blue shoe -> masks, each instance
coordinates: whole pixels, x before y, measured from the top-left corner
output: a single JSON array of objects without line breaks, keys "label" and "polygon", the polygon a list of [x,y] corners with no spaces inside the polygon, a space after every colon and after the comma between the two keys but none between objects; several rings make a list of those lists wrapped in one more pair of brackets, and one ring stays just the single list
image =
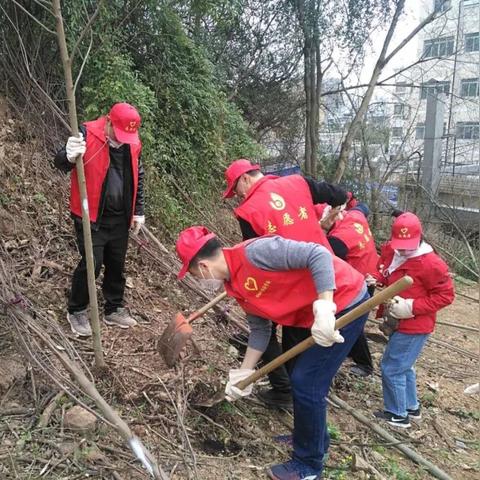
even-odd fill
[{"label": "blue shoe", "polygon": [[278,464],[268,468],[266,472],[270,479],[275,480],[320,480],[321,476],[321,471],[317,471],[296,460],[291,460],[282,464]]}]

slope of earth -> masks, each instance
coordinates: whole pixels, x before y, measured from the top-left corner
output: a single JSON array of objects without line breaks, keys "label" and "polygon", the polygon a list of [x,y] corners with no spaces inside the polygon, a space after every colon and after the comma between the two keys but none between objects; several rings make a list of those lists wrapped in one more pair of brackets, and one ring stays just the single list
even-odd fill
[{"label": "slope of earth", "polygon": [[[195,406],[221,389],[229,369],[238,365],[237,351],[228,344],[228,337],[239,331],[228,319],[224,312],[236,308],[227,302],[217,311],[197,321],[194,326],[194,343],[188,345],[182,361],[173,369],[167,369],[158,350],[159,335],[177,311],[191,312],[205,301],[175,278],[177,265],[173,256],[162,253],[153,246],[131,242],[126,272],[128,305],[140,323],[135,329],[125,331],[102,326],[103,347],[110,374],[97,380],[97,387],[106,400],[115,408],[154,454],[172,479],[262,479],[265,466],[288,458],[289,446],[273,439],[291,432],[292,416],[289,412],[267,410],[254,397],[234,404],[221,403],[211,408]],[[19,295],[29,298],[39,311],[58,322],[87,364],[92,364],[93,354],[90,340],[78,340],[69,333],[64,308],[72,270],[78,259],[67,207],[67,178],[52,169],[49,158],[22,123],[11,118],[2,110],[0,128],[0,243],[7,254],[3,260],[20,285]],[[65,428],[65,415],[74,403],[66,395],[59,399],[46,427],[38,426],[39,418],[59,389],[18,350],[18,340],[7,327],[0,330],[0,479],[24,479],[37,478],[73,480],[82,478],[141,479],[149,478],[116,433],[104,424],[98,424],[95,430],[80,434]],[[418,366],[418,380],[425,417],[406,433],[393,432],[397,438],[449,473],[452,478],[478,478],[479,426],[478,398],[463,395],[464,387],[478,380],[478,334],[440,326],[433,337],[446,342],[448,346],[429,344]],[[394,478],[401,480],[431,478],[422,469],[400,455],[343,410],[330,407],[329,419],[332,445],[324,476],[331,479]],[[350,376],[347,361],[335,381],[334,393],[368,416],[381,405],[381,386],[378,374],[363,381]],[[454,304],[440,314],[443,320],[478,327],[478,303],[459,296]],[[377,366],[384,344],[371,342]],[[459,290],[471,296],[478,295],[473,288],[458,284]],[[378,333],[376,326],[371,324],[368,331]],[[0,312],[2,324],[8,317]],[[459,347],[455,352],[448,345]]]}]

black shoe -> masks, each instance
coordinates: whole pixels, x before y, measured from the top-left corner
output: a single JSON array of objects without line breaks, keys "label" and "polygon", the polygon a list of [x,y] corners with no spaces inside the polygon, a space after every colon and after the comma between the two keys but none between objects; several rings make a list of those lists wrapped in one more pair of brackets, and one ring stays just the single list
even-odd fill
[{"label": "black shoe", "polygon": [[408,415],[404,417],[385,411],[377,411],[372,414],[377,419],[386,420],[388,424],[400,428],[410,428],[411,426]]},{"label": "black shoe", "polygon": [[268,406],[277,408],[290,410],[293,409],[293,403],[292,396],[291,392],[284,392],[273,389],[268,390],[262,390],[257,393],[257,397],[264,403]]},{"label": "black shoe", "polygon": [[412,419],[416,420],[420,420],[421,418],[421,409],[419,405],[419,408],[415,409],[407,409],[408,416]]},{"label": "black shoe", "polygon": [[363,365],[355,364],[350,367],[350,373],[356,376],[361,377],[366,377],[370,376],[373,372],[373,368]]}]

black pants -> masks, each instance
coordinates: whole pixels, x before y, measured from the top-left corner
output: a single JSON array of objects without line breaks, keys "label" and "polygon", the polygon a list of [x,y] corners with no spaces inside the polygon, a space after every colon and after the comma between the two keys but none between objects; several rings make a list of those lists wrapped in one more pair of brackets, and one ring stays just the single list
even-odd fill
[{"label": "black pants", "polygon": [[[106,217],[102,222],[97,231],[92,230],[92,239],[95,270],[95,275],[97,279],[103,264],[105,268],[102,289],[105,302],[104,314],[108,315],[124,305],[123,299],[125,287],[125,279],[123,274],[128,243],[129,229],[127,219],[121,215],[117,217]],[[82,257],[73,275],[71,290],[68,303],[68,310],[70,314],[87,308],[89,300],[83,230],[81,222],[75,219],[74,221],[79,253]]]},{"label": "black pants", "polygon": [[[282,328],[282,345],[280,346],[277,336],[277,324],[272,322],[272,332],[269,344],[266,350],[262,356],[263,363],[267,363],[273,360],[311,335],[310,329],[284,326]],[[291,390],[289,374],[292,370],[295,362],[295,357],[285,364],[271,372],[268,376],[271,385],[273,389],[283,392],[290,392]]]},{"label": "black pants", "polygon": [[[362,329],[362,332],[353,346],[348,356],[358,365],[363,367],[371,373],[373,370],[373,363],[366,336]],[[373,296],[375,288],[375,286],[368,287],[368,292],[370,296]]]}]

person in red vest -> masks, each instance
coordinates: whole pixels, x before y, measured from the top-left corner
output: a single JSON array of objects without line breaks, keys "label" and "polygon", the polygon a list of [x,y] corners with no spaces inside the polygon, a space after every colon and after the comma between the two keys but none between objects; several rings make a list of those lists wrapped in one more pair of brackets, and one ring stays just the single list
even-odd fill
[{"label": "person in red vest", "polygon": [[55,158],[55,166],[65,172],[71,172],[70,208],[74,223],[78,247],[81,259],[73,275],[71,291],[69,296],[67,317],[73,333],[79,336],[91,336],[91,330],[88,312],[89,301],[85,252],[83,239],[82,210],[75,164],[78,155],[83,156],[90,218],[95,266],[95,275],[98,277],[103,264],[105,268],[102,288],[105,301],[104,320],[106,324],[126,328],[132,327],[137,323],[130,315],[124,304],[125,279],[123,274],[130,226],[137,232],[145,221],[144,212],[144,193],[143,189],[144,171],[140,158],[141,144],[138,133],[141,121],[141,117],[135,108],[127,103],[118,103],[113,106],[108,114],[92,121],[85,122],[80,128],[79,137],[69,136],[66,146],[58,152]]},{"label": "person in red vest", "polygon": [[[355,206],[343,212],[342,217],[335,222],[328,232],[327,237],[335,255],[344,260],[362,274],[366,278],[375,273],[379,257],[377,253],[375,243],[367,219],[370,212],[366,204],[357,202]],[[362,332],[349,355],[356,364],[351,367],[351,372],[359,376],[369,376],[373,371],[373,363],[366,336]],[[368,288],[370,295],[374,295],[375,281]]]},{"label": "person in red vest", "polygon": [[[265,175],[260,171],[260,167],[245,159],[240,159],[233,162],[225,171],[227,186],[223,198],[230,198],[236,195],[241,199],[241,203],[234,211],[241,229],[243,240],[255,238],[259,236],[276,234],[288,239],[315,242],[331,249],[324,233],[317,223],[313,204],[325,202],[336,207],[346,202],[346,192],[339,187],[298,175],[279,177],[271,175]],[[272,389],[259,392],[258,396],[265,404],[280,408],[292,408],[290,380],[286,368],[282,367],[269,374],[269,378]],[[273,332],[270,343],[262,358],[264,362],[269,362],[282,353],[282,349],[278,343],[275,324],[272,324]],[[284,326],[282,330],[282,348],[287,349],[298,343],[298,330],[294,327]]]},{"label": "person in red vest", "polygon": [[178,275],[181,279],[189,272],[202,282],[217,282],[246,312],[250,327],[247,350],[240,368],[230,370],[225,392],[228,401],[234,401],[252,393],[252,385],[241,391],[235,385],[253,372],[269,342],[272,321],[283,326],[296,328],[303,339],[312,335],[316,343],[291,362],[290,367],[294,407],[293,456],[290,461],[270,467],[266,472],[273,480],[311,480],[320,479],[329,445],[329,437],[326,419],[326,398],[332,380],[366,322],[367,315],[363,315],[339,331],[335,330],[335,315],[340,316],[369,298],[363,276],[345,262],[331,254],[325,247],[315,243],[299,242],[276,236],[268,236],[247,241],[230,248],[223,248],[215,235],[202,226],[193,226],[181,232],[176,243],[176,251],[183,265]]},{"label": "person in red vest", "polygon": [[434,331],[437,311],[453,302],[455,296],[453,283],[446,264],[423,239],[421,222],[414,213],[406,212],[398,216],[392,224],[391,238],[383,252],[382,265],[382,272],[377,272],[376,276],[386,287],[407,274],[413,279],[413,285],[395,297],[387,312],[382,306],[377,313],[378,319],[386,315],[397,320],[398,324],[394,326],[381,362],[384,411],[373,412],[376,418],[387,421],[390,425],[401,428],[410,428],[410,420],[422,418],[416,390],[416,378],[414,366],[430,334]]}]

